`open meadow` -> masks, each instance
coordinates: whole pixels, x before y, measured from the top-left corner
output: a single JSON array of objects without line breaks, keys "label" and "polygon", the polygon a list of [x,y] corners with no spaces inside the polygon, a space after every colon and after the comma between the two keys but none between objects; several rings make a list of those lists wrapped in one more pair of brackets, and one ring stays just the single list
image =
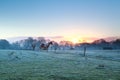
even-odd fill
[{"label": "open meadow", "polygon": [[37,51],[19,50],[0,50],[0,80],[120,80],[120,50],[90,50],[86,52],[86,57],[83,56],[83,51],[72,50],[54,51]]}]

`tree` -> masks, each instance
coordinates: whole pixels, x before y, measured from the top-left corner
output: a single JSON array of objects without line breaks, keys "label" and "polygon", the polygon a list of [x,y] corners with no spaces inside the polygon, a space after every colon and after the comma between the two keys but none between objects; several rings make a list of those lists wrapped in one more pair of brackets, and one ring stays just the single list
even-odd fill
[{"label": "tree", "polygon": [[71,49],[69,50],[74,49],[73,47],[73,43],[70,41],[61,41],[60,44],[60,46],[64,49],[62,50],[67,49]]},{"label": "tree", "polygon": [[56,51],[59,47],[59,44],[57,42],[53,42],[53,47],[55,51],[56,53]]},{"label": "tree", "polygon": [[116,40],[112,42],[112,47],[115,49],[120,49],[120,39],[116,39]]},{"label": "tree", "polygon": [[32,49],[35,50],[36,44],[34,42],[32,45]]},{"label": "tree", "polygon": [[21,49],[20,42],[18,41],[15,42],[11,44],[11,49],[20,50]]},{"label": "tree", "polygon": [[[35,44],[36,40],[31,37],[29,37],[29,38],[21,41],[21,45],[23,49],[27,49],[28,50],[33,49],[33,46],[32,46],[34,42]],[[35,50],[35,45],[34,48]]]},{"label": "tree", "polygon": [[7,40],[3,39],[1,39],[0,42],[0,49],[10,49],[10,44]]}]

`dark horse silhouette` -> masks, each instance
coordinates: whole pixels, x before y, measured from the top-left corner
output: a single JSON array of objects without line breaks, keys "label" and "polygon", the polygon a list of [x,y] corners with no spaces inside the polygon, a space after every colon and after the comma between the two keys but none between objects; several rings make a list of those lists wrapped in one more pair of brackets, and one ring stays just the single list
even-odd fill
[{"label": "dark horse silhouette", "polygon": [[49,46],[53,44],[54,43],[50,42],[47,44],[42,43],[40,46],[40,49],[44,50],[48,50]]}]

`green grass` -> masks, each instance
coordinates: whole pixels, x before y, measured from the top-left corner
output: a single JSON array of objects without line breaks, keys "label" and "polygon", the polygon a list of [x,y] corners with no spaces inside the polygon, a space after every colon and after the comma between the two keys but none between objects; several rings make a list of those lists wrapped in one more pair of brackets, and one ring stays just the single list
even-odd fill
[{"label": "green grass", "polygon": [[[0,80],[120,80],[120,62],[106,60],[102,60],[89,58],[86,60],[85,58],[78,55],[68,54],[57,54],[50,52],[49,53],[43,52],[24,51],[23,51],[14,51],[14,52],[17,56],[20,53],[22,53],[22,55],[18,57],[21,57],[21,60],[17,60],[5,59],[4,60],[0,59]],[[105,66],[105,68],[103,69],[97,69],[96,66],[97,68],[99,64],[104,64]],[[2,53],[7,54],[12,52],[13,51],[0,51],[0,55]],[[38,54],[37,55],[37,56],[34,55]],[[23,55],[26,54],[28,55]],[[32,56],[27,56],[30,55]],[[7,55],[6,57],[8,57]]]}]

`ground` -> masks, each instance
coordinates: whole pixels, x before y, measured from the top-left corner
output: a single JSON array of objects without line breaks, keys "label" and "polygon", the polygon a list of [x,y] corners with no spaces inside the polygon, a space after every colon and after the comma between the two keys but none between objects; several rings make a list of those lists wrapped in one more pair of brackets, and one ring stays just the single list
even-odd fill
[{"label": "ground", "polygon": [[0,80],[120,80],[120,50],[113,50],[109,51],[95,50],[87,51],[86,56],[85,58],[83,55],[83,51],[68,50],[60,51],[54,52],[56,51],[34,51],[16,50],[0,50]]}]

